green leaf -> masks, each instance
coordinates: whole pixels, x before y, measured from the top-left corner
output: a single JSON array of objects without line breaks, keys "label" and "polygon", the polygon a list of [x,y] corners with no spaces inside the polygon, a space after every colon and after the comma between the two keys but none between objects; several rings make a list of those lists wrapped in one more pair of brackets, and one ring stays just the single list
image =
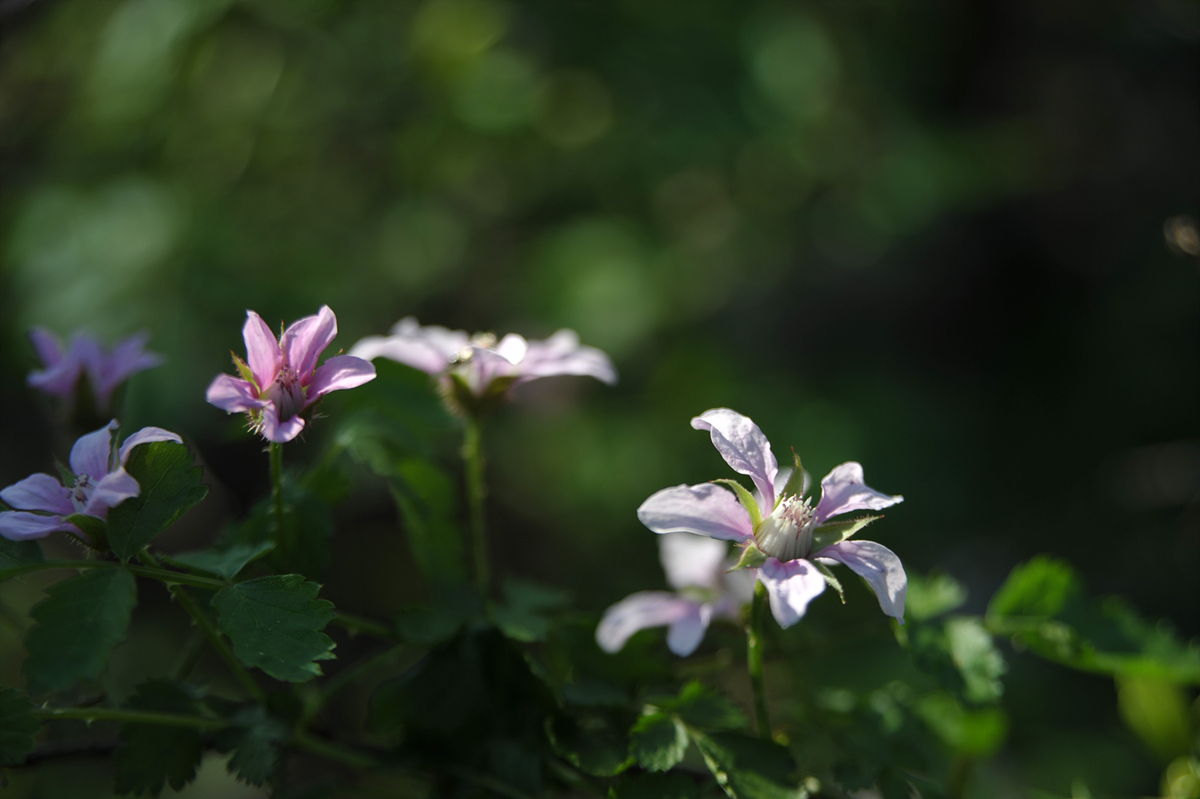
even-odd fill
[{"label": "green leaf", "polygon": [[126,471],[137,480],[141,490],[138,496],[125,501],[110,510],[108,517],[108,539],[113,550],[123,561],[131,558],[156,536],[207,495],[208,487],[201,484],[202,468],[193,465],[193,455],[186,446],[172,442],[155,442],[135,447],[125,466]]},{"label": "green leaf", "polygon": [[136,600],[136,584],[131,574],[122,567],[91,570],[53,585],[47,591],[48,597],[32,609],[31,616],[37,624],[27,635],[25,643],[29,656],[23,667],[31,693],[37,694],[69,688],[78,679],[95,679],[105,670],[112,648],[125,637]]},{"label": "green leaf", "polygon": [[494,619],[505,635],[518,641],[529,642],[544,640],[550,628],[550,621],[546,614],[566,607],[570,600],[570,593],[561,590],[510,579],[506,581],[503,588],[506,604],[496,608],[494,612]]},{"label": "green leaf", "polygon": [[1071,566],[1064,561],[1045,555],[1039,555],[1027,562],[1014,568],[1005,582],[993,597],[986,612],[989,617],[1023,616],[1042,617],[1053,617],[1063,610],[1069,601],[1082,595],[1081,586]]},{"label": "green leaf", "polygon": [[453,482],[442,470],[423,460],[409,458],[400,460],[396,467],[396,478],[388,481],[392,495],[404,521],[404,529],[417,564],[427,581],[436,582],[452,582],[465,580],[462,531],[455,521],[456,495]]},{"label": "green leaf", "polygon": [[321,586],[295,574],[262,577],[224,588],[213,597],[212,604],[218,612],[218,626],[233,642],[235,654],[246,666],[257,667],[279,680],[303,682],[322,673],[317,660],[332,659],[333,640],[320,631],[334,618],[333,603],[315,598]]},{"label": "green leaf", "polygon": [[992,637],[977,618],[965,617],[954,617],[946,621],[945,629],[950,655],[964,682],[964,695],[970,702],[983,703],[997,700],[1003,693],[1003,685],[1000,679],[1006,671],[1006,665],[1002,655],[995,647]]},{"label": "green leaf", "polygon": [[1186,692],[1177,685],[1160,680],[1117,676],[1118,705],[1122,719],[1164,762],[1186,755],[1190,747],[1192,735],[1189,715],[1189,698]]},{"label": "green leaf", "polygon": [[254,785],[261,785],[271,777],[278,765],[282,747],[291,739],[292,727],[283,720],[268,714],[261,705],[251,705],[241,709],[230,719],[235,726],[220,731],[215,738],[216,749],[223,753],[233,752],[227,764],[227,770],[237,776],[243,782]]},{"label": "green leaf", "polygon": [[917,713],[933,731],[948,747],[962,755],[974,757],[986,757],[998,750],[1005,740],[1008,729],[1007,717],[1000,707],[991,707],[973,711],[966,709],[947,692],[932,692],[921,697],[916,704]]},{"label": "green leaf", "polygon": [[275,542],[266,541],[256,544],[236,544],[224,550],[210,549],[181,553],[164,559],[169,562],[176,563],[230,580],[234,579],[245,566],[261,557],[275,548]]},{"label": "green leaf", "polygon": [[711,481],[726,486],[733,491],[750,516],[752,529],[757,529],[762,521],[762,512],[752,494],[736,480],[725,478]]},{"label": "green leaf", "polygon": [[[177,791],[193,779],[202,755],[202,744],[199,731],[190,728],[148,724],[125,723],[120,729],[124,743],[114,754],[116,769],[114,784],[117,792],[158,795],[166,783]],[[162,679],[151,679],[139,685],[134,695],[126,702],[125,707],[134,709],[195,715],[199,711],[195,695],[184,686]]]},{"label": "green leaf", "polygon": [[72,514],[64,519],[79,528],[90,540],[95,547],[102,548],[108,540],[107,533],[108,526],[106,521],[86,514]]},{"label": "green leaf", "polygon": [[556,753],[572,765],[591,776],[610,777],[620,774],[634,764],[635,759],[629,755],[630,747],[627,738],[615,729],[607,717],[599,714],[588,714],[575,717],[563,717],[545,720],[547,735]]},{"label": "green leaf", "polygon": [[45,563],[44,553],[36,540],[14,541],[0,536],[0,572],[9,568]]},{"label": "green leaf", "polygon": [[792,774],[795,764],[787,750],[778,744],[733,733],[715,733],[707,735],[692,731],[692,738],[717,782],[731,799],[802,799],[808,795]]},{"label": "green leaf", "polygon": [[829,546],[839,543],[852,537],[874,521],[883,517],[881,516],[866,516],[843,521],[826,523],[815,528],[813,535],[812,551],[816,553]]},{"label": "green leaf", "polygon": [[745,728],[748,724],[748,720],[743,711],[724,695],[706,686],[699,681],[693,680],[684,686],[677,697],[656,702],[659,707],[673,711],[688,725],[707,728],[736,730]]},{"label": "green leaf", "polygon": [[640,717],[630,731],[629,753],[643,769],[657,772],[668,771],[683,759],[689,741],[685,726],[671,714],[656,713]]},{"label": "green leaf", "polygon": [[825,580],[828,586],[835,590],[838,594],[842,604],[845,604],[844,590],[842,585],[830,569],[825,565],[814,560],[812,562]]},{"label": "green leaf", "polygon": [[14,766],[22,764],[26,756],[34,747],[33,735],[40,729],[41,723],[30,714],[34,707],[30,701],[15,689],[0,689],[0,766]]},{"label": "green leaf", "polygon": [[966,589],[959,583],[947,575],[939,574],[931,574],[925,577],[915,574],[909,574],[906,604],[906,616],[912,621],[918,622],[934,618],[961,606],[967,599]]},{"label": "green leaf", "polygon": [[750,568],[759,568],[767,559],[767,555],[761,551],[753,540],[749,540],[743,547],[737,562],[727,571],[734,572]]},{"label": "green leaf", "polygon": [[787,497],[798,496],[803,495],[804,483],[804,473],[799,456],[793,451],[793,460],[794,462],[793,471],[779,496],[777,501]]}]

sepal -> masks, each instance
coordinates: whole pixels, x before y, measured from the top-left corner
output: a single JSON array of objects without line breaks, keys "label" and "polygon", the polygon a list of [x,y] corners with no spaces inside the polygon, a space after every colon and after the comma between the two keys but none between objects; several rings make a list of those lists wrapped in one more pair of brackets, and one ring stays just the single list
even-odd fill
[{"label": "sepal", "polygon": [[837,592],[842,603],[845,604],[844,589],[840,582],[828,567],[816,561],[812,561],[825,580],[828,586]]},{"label": "sepal", "polygon": [[231,353],[236,368],[241,377],[255,387],[255,389],[261,392],[261,388],[258,384],[251,369],[246,361],[242,359],[235,353]]},{"label": "sepal", "polygon": [[804,473],[799,456],[793,451],[793,456],[794,464],[793,471],[777,499],[776,506],[786,497],[799,496],[803,494],[805,481],[804,477]]},{"label": "sepal", "polygon": [[762,514],[758,504],[751,493],[737,481],[729,478],[723,478],[710,481],[725,486],[731,489],[749,514],[752,528],[756,530],[762,521]]},{"label": "sepal", "polygon": [[865,516],[854,519],[828,523],[818,526],[813,533],[813,540],[812,551],[816,556],[823,549],[851,538],[872,522],[882,518],[882,516]]},{"label": "sepal", "polygon": [[92,547],[99,550],[105,550],[109,547],[107,534],[108,526],[106,521],[93,516],[82,514],[73,514],[64,518],[65,521],[80,529],[88,538]]},{"label": "sepal", "polygon": [[754,541],[751,539],[745,545],[736,563],[724,573],[730,573],[751,568],[758,568],[767,560],[768,556],[758,548]]}]

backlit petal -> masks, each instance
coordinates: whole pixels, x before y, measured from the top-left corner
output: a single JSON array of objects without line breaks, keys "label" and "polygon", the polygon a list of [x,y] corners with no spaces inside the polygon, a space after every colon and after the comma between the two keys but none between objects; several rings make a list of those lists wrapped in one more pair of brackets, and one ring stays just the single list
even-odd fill
[{"label": "backlit petal", "polygon": [[281,350],[270,328],[255,311],[248,310],[243,332],[247,355],[247,362],[261,390],[271,384],[280,368],[282,360]]},{"label": "backlit petal", "polygon": [[328,305],[321,307],[316,315],[303,318],[290,325],[281,338],[280,345],[288,364],[297,372],[303,385],[307,385],[321,354],[329,345],[337,335],[337,319]]},{"label": "backlit petal", "polygon": [[774,481],[778,471],[777,461],[771,450],[770,443],[758,427],[748,417],[729,409],[720,408],[710,410],[691,420],[693,429],[710,431],[712,443],[733,470],[751,477],[763,499],[762,508],[764,517],[774,509],[775,499]]},{"label": "backlit petal", "polygon": [[261,433],[267,440],[277,443],[284,443],[293,439],[300,433],[305,424],[303,418],[298,415],[294,416],[283,422],[279,421],[278,411],[273,404],[268,404],[263,408]]},{"label": "backlit petal", "polygon": [[687,532],[725,540],[743,541],[753,535],[749,514],[732,493],[711,482],[693,486],[682,485],[661,490],[650,497],[637,509],[638,518],[648,528],[657,533]]},{"label": "backlit petal", "polygon": [[660,558],[669,586],[678,589],[693,586],[716,588],[721,586],[723,567],[729,547],[723,541],[687,533],[669,533],[659,537]]},{"label": "backlit petal", "polygon": [[175,433],[156,427],[146,427],[129,436],[122,445],[119,451],[119,461],[123,466],[126,462],[134,447],[143,444],[156,442],[169,441],[182,444],[182,439]]},{"label": "backlit petal", "polygon": [[350,350],[348,355],[366,360],[373,360],[378,357],[383,357],[431,374],[439,374],[448,367],[448,356],[432,343],[424,339],[405,336],[368,336],[357,342]]},{"label": "backlit petal", "polygon": [[846,540],[817,552],[816,557],[843,564],[864,578],[875,592],[884,613],[903,623],[907,585],[907,577],[899,558],[891,550],[876,542],[855,540]]},{"label": "backlit petal", "polygon": [[671,624],[668,630],[667,641],[668,650],[679,656],[685,657],[693,653],[702,640],[712,617],[712,607],[707,604],[693,606],[689,612]]},{"label": "backlit petal", "polygon": [[68,515],[74,512],[74,507],[70,499],[70,490],[62,486],[56,478],[44,473],[36,473],[0,491],[0,499],[13,508],[21,510],[37,510]]},{"label": "backlit petal", "polygon": [[816,510],[816,523],[820,524],[832,516],[857,510],[879,510],[903,501],[903,497],[883,494],[866,486],[863,481],[863,469],[858,462],[846,462],[833,469],[822,481],[822,495]]},{"label": "backlit petal", "polygon": [[30,342],[37,356],[44,366],[51,367],[60,362],[63,356],[63,349],[61,339],[52,331],[47,328],[39,326],[31,329],[28,334]]},{"label": "backlit petal", "polygon": [[264,407],[268,403],[255,396],[254,388],[250,383],[227,374],[221,374],[212,382],[207,390],[206,397],[208,402],[230,413],[248,411]]},{"label": "backlit petal", "polygon": [[118,427],[118,422],[114,419],[108,425],[78,439],[72,449],[69,459],[72,472],[78,475],[88,475],[98,481],[109,473],[112,434]]},{"label": "backlit petal", "polygon": [[528,349],[520,364],[520,382],[553,375],[570,375],[591,376],[609,384],[617,383],[617,373],[609,357],[602,351],[594,347],[581,345],[577,334],[573,330],[561,329],[546,340],[529,342]]},{"label": "backlit petal", "polygon": [[758,578],[766,587],[772,613],[780,626],[786,628],[792,626],[802,618],[810,601],[823,592],[826,586],[826,581],[813,564],[803,558],[782,562],[774,558],[769,558],[759,569]]},{"label": "backlit petal", "polygon": [[619,651],[633,634],[643,629],[672,624],[695,610],[696,603],[668,592],[654,591],[645,591],[632,594],[606,610],[596,630],[596,642],[606,652],[613,653]]},{"label": "backlit petal", "polygon": [[316,370],[307,391],[306,406],[311,404],[325,394],[331,391],[354,388],[372,380],[376,375],[376,369],[370,362],[354,356],[342,355],[329,358]]}]

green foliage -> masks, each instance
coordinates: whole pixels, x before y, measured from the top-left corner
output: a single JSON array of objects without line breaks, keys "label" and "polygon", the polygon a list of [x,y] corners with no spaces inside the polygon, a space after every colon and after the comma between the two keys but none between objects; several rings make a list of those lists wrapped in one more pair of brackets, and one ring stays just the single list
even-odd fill
[{"label": "green foliage", "polygon": [[613,787],[611,795],[614,799],[701,799],[701,789],[694,777],[681,771],[674,771],[666,774],[644,773],[632,774],[623,778]]},{"label": "green foliage", "polygon": [[913,621],[896,631],[897,638],[909,651],[915,666],[930,675],[943,687],[964,701],[975,704],[993,702],[1003,694],[1003,685],[1000,679],[1007,669],[1002,655],[995,647],[992,635],[978,618],[954,616],[940,621]]},{"label": "green foliage", "polygon": [[228,580],[234,579],[245,566],[272,551],[276,546],[274,542],[265,541],[255,544],[236,544],[226,549],[210,549],[181,553],[167,558],[168,562],[178,564],[215,575]]},{"label": "green foliage", "polygon": [[33,735],[41,728],[41,723],[30,714],[33,709],[32,703],[13,689],[5,688],[0,690],[0,766],[11,766],[20,765],[34,746]]},{"label": "green foliage", "polygon": [[256,504],[249,515],[239,524],[229,528],[221,538],[216,549],[230,553],[236,548],[255,550],[266,545],[274,545],[273,549],[263,555],[264,561],[276,572],[301,574],[310,579],[321,579],[330,557],[329,539],[333,532],[332,514],[328,504],[317,492],[310,490],[304,482],[298,483],[285,473],[283,483],[284,515],[282,530],[276,522],[273,499],[269,497]]},{"label": "green foliage", "polygon": [[[177,791],[193,779],[202,755],[202,744],[199,731],[191,728],[126,722],[120,729],[124,744],[113,754],[116,770],[114,785],[118,793],[159,795],[166,783]],[[200,710],[196,695],[189,687],[163,679],[151,679],[139,685],[134,695],[126,702],[125,707],[138,710],[155,711],[195,715]]]},{"label": "green foliage", "polygon": [[1117,676],[1118,707],[1123,721],[1165,762],[1188,753],[1193,743],[1193,723],[1189,711],[1189,696],[1177,685],[1165,681],[1134,676]]},{"label": "green foliage", "polygon": [[641,717],[629,732],[630,754],[643,769],[659,772],[670,770],[683,759],[689,741],[686,728],[673,714],[653,713]]},{"label": "green foliage", "polygon": [[688,725],[702,728],[734,730],[744,729],[749,723],[744,713],[730,700],[722,694],[695,680],[686,684],[676,697],[655,701],[658,707],[673,712]]},{"label": "green foliage", "polygon": [[622,732],[622,726],[612,718],[611,714],[598,712],[585,712],[574,715],[557,717],[546,721],[546,732],[556,754],[584,773],[597,777],[614,777],[634,765],[636,759],[630,754],[631,746],[629,738]]},{"label": "green foliage", "polygon": [[47,590],[48,597],[32,609],[31,616],[38,623],[27,635],[25,645],[29,655],[23,667],[31,692],[36,694],[69,688],[77,679],[95,679],[105,670],[112,648],[125,637],[137,597],[134,577],[123,568],[98,568],[57,583]]},{"label": "green foliage", "polygon": [[216,749],[223,753],[232,753],[227,765],[228,771],[237,775],[240,780],[252,785],[261,785],[270,779],[278,765],[282,748],[292,737],[292,727],[284,720],[267,712],[261,705],[247,705],[239,708],[229,716],[232,726],[220,731],[215,738]]},{"label": "green foliage", "polygon": [[156,536],[207,495],[208,488],[201,484],[202,468],[193,465],[193,455],[186,446],[172,442],[154,442],[135,447],[125,466],[127,472],[137,480],[140,487],[140,494],[111,509],[108,515],[108,540],[114,552],[123,560],[131,558]]},{"label": "green foliage", "polygon": [[954,579],[944,574],[932,574],[925,577],[909,573],[905,615],[911,621],[922,622],[956,609],[966,602],[967,596],[966,589]]},{"label": "green foliage", "polygon": [[821,549],[851,538],[871,523],[883,517],[870,515],[844,521],[830,522],[817,527],[813,532],[813,553],[817,552]]},{"label": "green foliage", "polygon": [[404,528],[414,557],[423,575],[429,583],[461,582],[465,577],[463,554],[463,533],[454,518],[456,502],[454,484],[447,474],[435,465],[421,459],[403,459],[396,464],[395,475],[388,483],[394,500],[404,521]]},{"label": "green foliage", "polygon": [[992,618],[1015,617],[1054,617],[1070,602],[1078,599],[1082,590],[1074,571],[1067,562],[1045,555],[1039,555],[1024,564],[1017,566],[989,603],[987,615]]},{"label": "green foliage", "polygon": [[217,611],[219,628],[232,640],[235,654],[246,665],[259,668],[278,680],[304,682],[322,673],[317,660],[332,659],[333,640],[320,631],[335,617],[332,602],[315,598],[321,586],[295,574],[261,577],[224,588],[213,597],[212,604]]},{"label": "green foliage", "polygon": [[731,799],[802,799],[806,794],[795,775],[795,764],[787,749],[774,742],[769,742],[736,733],[722,732],[707,734],[693,732],[691,736],[717,782]]},{"label": "green foliage", "polygon": [[6,569],[41,563],[45,562],[44,553],[36,540],[20,541],[13,541],[0,535],[0,579],[3,579],[3,573]]},{"label": "green foliage", "polygon": [[544,640],[551,626],[550,614],[565,609],[570,601],[570,594],[564,591],[517,580],[505,580],[503,588],[505,603],[494,610],[494,618],[500,629],[509,637],[515,640],[529,642]]},{"label": "green foliage", "polygon": [[966,756],[984,757],[995,753],[1004,742],[1008,729],[1007,718],[1001,709],[992,707],[975,710],[965,708],[948,692],[933,692],[920,698],[916,704],[916,710],[921,717],[949,748]]}]

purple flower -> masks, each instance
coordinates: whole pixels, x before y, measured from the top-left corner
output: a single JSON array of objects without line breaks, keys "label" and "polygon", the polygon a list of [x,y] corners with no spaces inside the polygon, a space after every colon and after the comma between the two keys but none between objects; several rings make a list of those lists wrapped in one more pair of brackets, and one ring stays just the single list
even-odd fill
[{"label": "purple flower", "polygon": [[638,508],[638,518],[655,533],[688,532],[746,544],[748,552],[761,560],[757,577],[766,587],[773,615],[783,628],[793,625],[804,615],[809,602],[823,591],[827,582],[825,567],[839,562],[864,578],[876,593],[883,612],[903,623],[907,578],[899,558],[888,548],[870,541],[848,540],[877,516],[830,522],[831,517],[857,510],[879,510],[901,502],[904,498],[880,493],[864,485],[862,466],[855,462],[842,463],[822,479],[822,495],[815,508],[791,478],[791,469],[780,471],[767,439],[750,419],[730,409],[712,409],[691,420],[692,428],[709,431],[714,445],[733,470],[750,477],[757,489],[757,497],[735,484],[736,495],[712,483],[693,486],[682,485],[656,492]]},{"label": "purple flower", "polygon": [[608,653],[618,652],[633,634],[644,628],[668,625],[667,647],[678,656],[689,656],[700,643],[711,620],[715,618],[737,619],[743,606],[749,602],[753,593],[753,570],[724,573],[732,563],[727,562],[727,547],[725,542],[682,533],[664,535],[660,540],[660,557],[669,584],[677,591],[643,591],[632,594],[606,610],[596,631],[596,641]]},{"label": "purple flower", "polygon": [[106,426],[79,438],[73,447],[68,460],[75,479],[69,488],[49,474],[37,473],[0,491],[0,499],[16,510],[0,512],[0,535],[16,541],[41,538],[57,531],[85,535],[78,527],[66,520],[70,515],[80,514],[105,520],[109,509],[139,494],[140,488],[136,480],[123,469],[133,449],[138,445],[162,441],[182,442],[178,435],[159,428],[147,427],[129,436],[117,450],[113,436],[119,424],[114,419]]},{"label": "purple flower", "polygon": [[336,317],[328,306],[322,306],[317,315],[302,318],[286,329],[277,342],[269,327],[256,312],[248,310],[243,332],[247,353],[246,361],[233,357],[242,379],[225,374],[219,375],[209,386],[206,397],[208,402],[229,412],[246,412],[253,428],[271,442],[282,443],[295,438],[306,424],[300,414],[328,392],[361,386],[375,377],[375,366],[360,358],[344,355],[330,357],[319,367],[315,366],[319,357],[337,334]]},{"label": "purple flower", "polygon": [[519,335],[510,333],[498,341],[493,334],[478,334],[471,336],[464,331],[454,331],[438,326],[420,326],[415,318],[406,317],[394,326],[389,336],[369,336],[356,343],[349,353],[369,360],[384,357],[443,378],[449,388],[461,387],[462,400],[473,405],[490,396],[504,393],[512,386],[543,377],[558,375],[589,375],[611,385],[617,381],[617,374],[608,356],[599,349],[581,345],[576,332],[566,329],[560,330],[544,341],[528,341]]},{"label": "purple flower", "polygon": [[34,327],[29,334],[31,342],[44,368],[30,372],[27,378],[28,385],[69,401],[75,397],[80,376],[86,373],[94,395],[97,412],[107,414],[113,391],[134,373],[160,365],[165,361],[160,354],[144,350],[150,334],[144,332],[135,334],[117,341],[111,349],[106,348],[103,342],[89,331],[79,330],[73,335],[69,345],[64,348],[61,340],[54,332],[42,327]]}]

